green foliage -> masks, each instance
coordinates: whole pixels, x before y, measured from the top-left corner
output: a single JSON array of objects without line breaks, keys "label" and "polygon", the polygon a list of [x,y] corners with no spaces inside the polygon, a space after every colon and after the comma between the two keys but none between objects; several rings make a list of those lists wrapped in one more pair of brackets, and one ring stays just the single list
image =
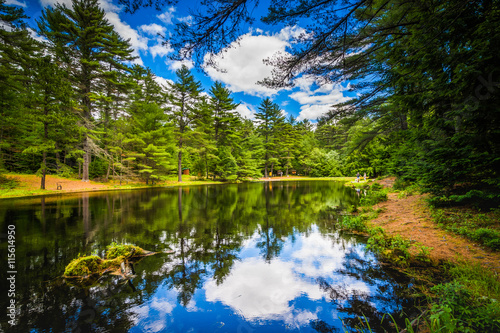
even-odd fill
[{"label": "green foliage", "polygon": [[409,251],[411,244],[409,240],[405,239],[399,235],[392,237],[386,235],[382,228],[376,228],[369,230],[370,236],[368,240],[367,248],[379,253],[396,264],[404,267],[409,265],[409,260],[411,259],[411,255]]},{"label": "green foliage", "polygon": [[340,156],[337,152],[333,151],[325,151],[318,148],[314,148],[305,163],[310,170],[309,175],[313,177],[342,177],[341,168],[341,163]]},{"label": "green foliage", "polygon": [[92,162],[90,163],[89,170],[89,178],[92,179],[99,178],[106,174],[108,166],[108,162],[100,158],[96,157],[97,158],[93,158]]},{"label": "green foliage", "polygon": [[68,264],[65,269],[64,276],[87,276],[95,273],[99,271],[103,260],[100,257],[93,255],[89,256],[86,256],[75,259]]},{"label": "green foliage", "polygon": [[370,186],[370,189],[373,191],[378,191],[383,189],[383,186],[379,183],[376,182],[374,183]]},{"label": "green foliage", "polygon": [[500,328],[500,308],[497,300],[479,296],[474,294],[468,289],[456,282],[451,282],[433,287],[432,290],[438,298],[436,302],[432,305],[430,318],[430,327],[432,332],[497,332]]},{"label": "green foliage", "polygon": [[114,242],[106,247],[106,259],[115,259],[119,257],[128,258],[133,256],[137,256],[144,255],[146,252],[141,248],[134,245],[126,244],[118,244]]},{"label": "green foliage", "polygon": [[358,231],[359,232],[364,232],[368,230],[364,221],[361,217],[357,216],[348,215],[344,215],[339,220],[337,224],[337,226],[343,229],[350,230]]},{"label": "green foliage", "polygon": [[378,203],[383,202],[388,200],[387,191],[388,190],[369,190],[366,192],[366,196],[362,196],[360,200],[360,205],[365,206],[369,206],[374,205]]},{"label": "green foliage", "polygon": [[0,189],[13,189],[17,187],[19,183],[17,180],[11,177],[6,176],[0,173]]},{"label": "green foliage", "polygon": [[454,210],[447,208],[449,209],[432,209],[432,216],[437,224],[444,229],[455,233],[472,240],[480,243],[494,250],[499,251],[500,249],[500,232],[498,229],[498,222],[499,214],[497,210],[487,214],[479,213],[476,211],[458,210]]}]

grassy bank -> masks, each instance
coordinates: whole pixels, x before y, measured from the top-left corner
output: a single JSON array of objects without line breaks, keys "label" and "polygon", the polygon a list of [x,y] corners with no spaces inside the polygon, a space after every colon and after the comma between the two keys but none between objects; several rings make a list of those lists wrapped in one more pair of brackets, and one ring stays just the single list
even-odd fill
[{"label": "grassy bank", "polygon": [[[407,332],[419,331],[430,332],[500,332],[500,279],[496,273],[476,263],[465,261],[452,262],[447,260],[436,260],[432,248],[407,238],[408,235],[388,234],[385,229],[372,223],[384,209],[377,206],[378,203],[386,201],[391,190],[374,183],[366,190],[366,195],[361,200],[361,206],[352,214],[344,216],[338,223],[338,228],[368,235],[368,248],[380,255],[381,259],[419,281],[414,291],[415,296],[424,296],[425,303],[420,317],[407,319]],[[492,230],[498,226],[497,211],[485,213],[468,209],[458,214],[455,208],[450,208],[437,210],[427,206],[431,210],[437,226],[461,235],[467,233],[470,239],[476,241],[483,240],[483,245],[492,244],[491,249],[496,249],[495,236],[490,232],[484,232],[483,229]],[[403,199],[415,193],[416,187],[398,190],[397,198]]]},{"label": "grassy bank", "polygon": [[[120,181],[99,182],[95,181],[83,182],[79,179],[75,178],[65,178],[58,176],[51,175],[47,176],[45,190],[40,190],[40,178],[34,175],[18,174],[8,174],[4,175],[0,175],[0,198],[30,197],[44,195],[49,195],[65,193],[104,191],[115,190],[124,190],[150,188],[156,188],[176,186],[184,186],[203,185],[232,183],[218,180],[200,179],[197,177],[187,175],[183,175],[183,181],[179,182],[176,176],[172,176],[158,183],[146,185],[145,182],[135,181],[125,181],[120,184]],[[354,177],[319,177],[291,176],[289,177],[280,177],[253,179],[252,182],[273,181],[331,180],[336,181],[354,183]],[[62,189],[57,189],[59,184]]]},{"label": "grassy bank", "polygon": [[[47,176],[45,191],[40,189],[40,178],[34,175],[18,174],[8,174],[1,177],[0,184],[0,198],[30,197],[34,196],[58,194],[64,193],[87,192],[117,190],[124,190],[161,187],[176,186],[180,185],[185,186],[189,186],[207,184],[219,184],[223,183],[219,181],[203,180],[199,180],[194,177],[188,176],[183,176],[183,182],[178,182],[176,177],[172,177],[161,182],[147,185],[143,182],[135,181],[124,181],[121,185],[119,181],[99,182],[95,181],[83,182],[79,179],[75,178],[67,178],[51,175]],[[58,183],[62,189],[57,189]]]}]

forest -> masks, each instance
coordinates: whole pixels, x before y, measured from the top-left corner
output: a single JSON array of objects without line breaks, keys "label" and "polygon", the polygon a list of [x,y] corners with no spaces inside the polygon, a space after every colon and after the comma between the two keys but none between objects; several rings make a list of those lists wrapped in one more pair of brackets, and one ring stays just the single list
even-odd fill
[{"label": "forest", "polygon": [[[270,24],[293,24],[306,17],[314,22],[307,28],[313,33],[297,37],[289,53],[267,60],[275,69],[273,76],[261,83],[270,87],[287,86],[299,75],[313,76],[322,82],[350,81],[357,97],[345,103],[332,106],[330,111],[314,123],[289,116],[270,97],[261,100],[255,120],[242,118],[237,112],[231,91],[218,81],[206,92],[186,66],[176,71],[176,80],[166,86],[157,82],[152,70],[133,64],[131,44],[116,32],[97,0],[72,0],[72,6],[59,5],[45,8],[35,28],[27,26],[24,10],[0,0],[0,118],[0,175],[10,172],[40,175],[42,190],[46,174],[80,177],[82,181],[138,179],[152,185],[176,174],[180,182],[182,171],[189,169],[190,175],[217,180],[243,180],[265,176],[298,174],[316,177],[353,176],[358,172],[369,176],[396,175],[400,184],[417,183],[443,204],[476,202],[489,207],[499,206],[500,198],[500,155],[499,58],[500,38],[498,1],[350,1],[340,10],[338,1],[271,1],[267,15],[258,19]],[[239,23],[252,19],[252,0],[238,2],[214,1],[210,10],[195,15],[193,24],[179,23],[171,43],[179,58],[192,57],[198,65],[206,54],[216,54],[237,38]],[[131,13],[143,6],[160,5],[173,1],[121,1]],[[32,31],[44,38],[34,39]]]}]

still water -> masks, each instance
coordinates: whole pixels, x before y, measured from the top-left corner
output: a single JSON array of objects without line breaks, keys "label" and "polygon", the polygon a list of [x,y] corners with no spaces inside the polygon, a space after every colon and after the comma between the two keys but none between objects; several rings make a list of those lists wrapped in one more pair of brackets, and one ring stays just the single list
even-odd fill
[{"label": "still water", "polygon": [[[365,238],[337,231],[334,224],[343,208],[357,204],[358,198],[356,192],[340,183],[328,181],[298,181],[170,188],[114,192],[90,193],[0,201],[0,233],[7,234],[10,225],[15,225],[16,237],[15,286],[16,326],[9,325],[6,309],[9,304],[6,261],[8,248],[5,237],[1,238],[0,254],[2,258],[0,331],[9,332],[340,332],[353,329],[359,322],[359,316],[365,316],[375,332],[391,331],[391,327],[387,320],[381,323],[384,313],[397,315],[412,308],[410,301],[402,296],[411,284],[382,266],[376,256],[365,249]],[[103,257],[106,246],[113,242],[131,243],[158,254],[144,258],[135,264],[135,276],[129,279],[114,275],[106,276],[90,289],[70,286],[61,276],[66,265],[80,254],[98,253]]]}]

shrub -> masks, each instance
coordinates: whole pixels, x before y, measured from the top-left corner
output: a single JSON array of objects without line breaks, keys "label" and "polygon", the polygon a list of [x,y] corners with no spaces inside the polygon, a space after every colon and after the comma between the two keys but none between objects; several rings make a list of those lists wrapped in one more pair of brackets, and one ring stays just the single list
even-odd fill
[{"label": "shrub", "polygon": [[361,217],[357,216],[344,215],[340,221],[339,220],[338,226],[339,226],[344,229],[357,231],[359,232],[363,232],[367,230],[367,228]]},{"label": "shrub", "polygon": [[431,290],[438,295],[438,299],[431,309],[430,324],[432,332],[499,332],[500,328],[500,308],[497,301],[486,297],[482,297],[475,295],[469,290],[457,282],[442,284],[435,286]]},{"label": "shrub", "polygon": [[360,204],[364,206],[369,206],[377,204],[388,200],[387,191],[385,190],[377,191],[373,191],[373,190],[367,192],[366,196],[362,197],[360,200]]}]

